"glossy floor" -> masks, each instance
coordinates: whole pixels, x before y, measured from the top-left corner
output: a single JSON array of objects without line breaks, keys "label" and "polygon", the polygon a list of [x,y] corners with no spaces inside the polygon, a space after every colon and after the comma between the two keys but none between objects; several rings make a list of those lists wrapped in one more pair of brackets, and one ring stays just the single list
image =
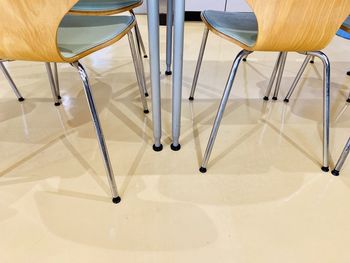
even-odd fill
[{"label": "glossy floor", "polygon": [[[152,150],[151,116],[143,114],[132,64],[126,39],[83,60],[89,72],[123,203],[116,206],[110,202],[108,186],[80,80],[74,69],[68,65],[59,65],[63,105],[54,108],[43,63],[11,62],[6,65],[27,101],[18,103],[1,73],[0,75],[0,259],[0,263],[29,262],[207,262],[264,263],[327,262],[348,263],[350,259],[350,158],[345,165],[341,177],[335,177],[320,171],[322,147],[322,66],[320,62],[308,67],[303,81],[288,106],[281,101],[265,103],[262,99],[277,53],[255,53],[240,69],[206,175],[199,174],[198,170],[229,70],[238,48],[222,39],[210,34],[195,101],[191,103],[187,100],[201,39],[203,26],[199,23],[186,23],[182,131],[181,142],[183,147],[180,152],[172,152],[169,147],[171,130],[171,78],[162,75],[164,150],[159,154]],[[332,63],[332,117],[331,140],[332,166],[338,157],[350,133],[350,110],[345,100],[350,90],[350,78],[345,73],[350,67],[349,42],[336,37],[326,51]],[[304,57],[296,54],[289,54],[280,97],[286,93]],[[146,36],[146,19],[140,16],[142,34]],[[162,27],[162,58],[164,61],[165,31]]]}]

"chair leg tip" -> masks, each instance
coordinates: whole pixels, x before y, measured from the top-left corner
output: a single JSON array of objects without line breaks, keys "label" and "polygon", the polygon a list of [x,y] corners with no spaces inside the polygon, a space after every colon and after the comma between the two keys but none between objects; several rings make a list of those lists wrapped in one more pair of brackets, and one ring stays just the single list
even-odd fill
[{"label": "chair leg tip", "polygon": [[331,173],[333,174],[331,175],[338,176],[340,175],[340,172],[336,170],[333,170]]},{"label": "chair leg tip", "polygon": [[289,99],[284,99],[285,104],[286,103],[289,103]]},{"label": "chair leg tip", "polygon": [[320,169],[324,172],[329,172],[329,167],[326,167],[324,166]]},{"label": "chair leg tip", "polygon": [[60,95],[56,98],[61,99],[62,99],[62,97]]},{"label": "chair leg tip", "polygon": [[263,99],[266,101],[270,100],[269,99],[269,97],[265,96]]},{"label": "chair leg tip", "polygon": [[350,103],[350,99],[349,97],[346,101],[346,102]]},{"label": "chair leg tip", "polygon": [[168,75],[172,75],[172,71],[165,71],[165,75],[170,76]]},{"label": "chair leg tip", "polygon": [[25,99],[22,97],[18,98],[19,103],[20,102],[23,102]]},{"label": "chair leg tip", "polygon": [[312,60],[309,62],[312,64],[316,63]]},{"label": "chair leg tip", "polygon": [[245,62],[248,60],[245,58],[243,58],[242,61]]},{"label": "chair leg tip", "polygon": [[153,145],[153,149],[155,152],[159,152],[163,150],[163,146],[161,143],[159,146]]},{"label": "chair leg tip", "polygon": [[145,93],[145,97],[149,97],[149,94],[147,93]]},{"label": "chair leg tip", "polygon": [[279,99],[276,97],[272,97],[272,100],[277,101]]},{"label": "chair leg tip", "polygon": [[207,168],[203,167],[200,167],[199,171],[202,173],[206,173],[207,172]]},{"label": "chair leg tip", "polygon": [[146,114],[150,113],[149,112],[148,108],[147,110],[144,110],[145,115]]},{"label": "chair leg tip", "polygon": [[147,58],[148,58],[148,55],[145,55],[142,57]]},{"label": "chair leg tip", "polygon": [[176,147],[174,144],[171,144],[171,150],[175,151],[179,151],[181,149],[181,145],[179,143]]},{"label": "chair leg tip", "polygon": [[117,197],[113,197],[112,202],[115,204],[117,204],[121,202],[121,199],[118,195]]},{"label": "chair leg tip", "polygon": [[55,106],[60,106],[62,104],[59,102],[54,103]]},{"label": "chair leg tip", "polygon": [[189,97],[189,100],[192,101],[194,100],[194,97],[190,96],[192,97]]},{"label": "chair leg tip", "polygon": [[348,71],[347,74],[348,75],[350,76],[350,71]]}]

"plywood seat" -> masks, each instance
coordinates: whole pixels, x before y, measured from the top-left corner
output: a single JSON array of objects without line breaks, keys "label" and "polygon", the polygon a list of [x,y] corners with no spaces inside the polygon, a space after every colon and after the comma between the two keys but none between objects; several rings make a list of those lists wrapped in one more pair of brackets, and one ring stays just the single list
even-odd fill
[{"label": "plywood seat", "polygon": [[57,39],[58,43],[58,47],[63,57],[70,58],[77,56],[82,53],[87,52],[92,49],[102,48],[103,44],[116,38],[124,36],[135,21],[132,16],[78,16],[67,15],[63,19],[58,29]]},{"label": "plywood seat", "polygon": [[76,4],[75,4],[71,10],[71,13],[76,12],[80,13],[81,12],[87,13],[106,12],[116,12],[127,11],[141,5],[143,1],[137,0],[102,0],[98,1],[94,0],[81,0]]},{"label": "plywood seat", "polygon": [[202,18],[203,22],[207,25],[210,31],[217,34],[225,37],[226,39],[238,41],[247,46],[253,47],[257,41],[258,31],[258,24],[254,13],[250,12],[227,12],[210,10],[202,11]]}]

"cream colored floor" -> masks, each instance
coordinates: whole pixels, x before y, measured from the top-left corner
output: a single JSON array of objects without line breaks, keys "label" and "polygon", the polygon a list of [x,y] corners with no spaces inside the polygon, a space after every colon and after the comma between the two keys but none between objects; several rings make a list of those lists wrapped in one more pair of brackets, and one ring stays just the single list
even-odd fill
[{"label": "cream colored floor", "polygon": [[[281,101],[264,103],[262,99],[277,53],[255,53],[239,70],[231,98],[214,149],[207,175],[199,174],[198,169],[232,61],[239,49],[214,35],[210,35],[195,102],[191,103],[187,100],[202,35],[202,24],[188,22],[186,25],[181,152],[172,152],[169,147],[171,131],[171,78],[162,75],[164,150],[160,154],[152,151],[151,115],[144,116],[140,103],[135,76],[126,39],[83,60],[90,76],[123,203],[116,206],[110,202],[108,186],[81,84],[77,74],[69,65],[59,65],[63,101],[63,106],[57,108],[53,105],[43,63],[12,62],[6,65],[27,101],[18,103],[4,78],[0,76],[0,263],[31,262],[143,262],[229,262],[241,263],[350,262],[350,159],[345,165],[342,175],[338,178],[320,171],[322,144],[322,66],[320,62],[307,68],[306,77],[288,105]],[[337,37],[326,50],[332,63],[332,106],[331,151],[334,165],[350,133],[350,111],[344,102],[350,90],[350,78],[345,73],[350,67],[349,42]],[[280,97],[286,93],[304,57],[296,54],[289,55]],[[140,16],[142,32],[146,39],[146,19]],[[165,30],[162,26],[161,32],[163,61],[165,44]]]}]

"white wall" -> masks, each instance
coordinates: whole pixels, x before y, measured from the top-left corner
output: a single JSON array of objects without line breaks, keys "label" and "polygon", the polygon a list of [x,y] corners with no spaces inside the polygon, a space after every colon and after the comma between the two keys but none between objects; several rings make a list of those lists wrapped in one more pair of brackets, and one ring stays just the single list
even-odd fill
[{"label": "white wall", "polygon": [[[186,0],[186,10],[189,11],[201,11],[206,9],[223,10],[227,7],[226,11],[236,11],[240,12],[249,11],[251,10],[244,0]],[[147,0],[144,0],[144,1],[143,5],[135,10],[138,13],[146,13],[147,9]],[[160,9],[161,13],[166,13],[166,0],[160,0]],[[177,0],[172,0],[175,1]]]}]

